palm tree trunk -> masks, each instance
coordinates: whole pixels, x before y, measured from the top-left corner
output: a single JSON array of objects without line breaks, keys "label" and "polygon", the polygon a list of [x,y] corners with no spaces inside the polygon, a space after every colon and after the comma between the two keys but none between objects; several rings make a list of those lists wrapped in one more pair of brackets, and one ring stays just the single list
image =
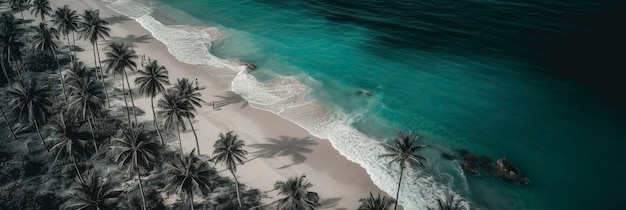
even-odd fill
[{"label": "palm tree trunk", "polygon": [[191,206],[191,210],[194,210],[194,204],[193,195],[193,191],[188,191],[190,192]]},{"label": "palm tree trunk", "polygon": [[157,121],[157,117],[155,111],[153,101],[154,103],[154,97],[152,97],[151,100],[151,107],[153,112],[153,116],[155,129],[157,133],[160,138],[162,144],[160,145],[164,145],[164,141],[162,136],[159,130]]},{"label": "palm tree trunk", "polygon": [[93,53],[94,60],[94,64],[96,72],[96,79],[99,79],[98,68],[99,68],[97,63],[96,50],[95,43],[92,43]]},{"label": "palm tree trunk", "polygon": [[197,151],[196,151],[199,156],[200,153],[199,144],[197,135],[195,129],[191,120],[190,121],[190,117],[187,117],[188,120],[190,124],[192,130],[195,137],[196,144],[197,148]]},{"label": "palm tree trunk", "polygon": [[99,153],[98,150],[97,142],[95,136],[93,127],[92,123],[93,119],[94,121],[93,112],[91,112],[91,109],[89,112],[91,117],[91,121],[89,117],[87,117],[87,118],[91,133],[94,143],[94,147],[97,155]]},{"label": "palm tree trunk", "polygon": [[238,180],[233,170],[231,169],[229,169],[235,180],[236,184],[236,191],[239,207],[240,208],[242,208],[242,205],[240,197],[239,187]]},{"label": "palm tree trunk", "polygon": [[69,154],[71,155],[72,162],[73,160],[73,164],[75,167],[75,169],[77,173],[77,175],[81,183],[84,183],[84,180],[81,174],[79,169],[78,168],[75,158],[73,154]]},{"label": "palm tree trunk", "polygon": [[128,86],[130,98],[131,98],[131,103],[133,107],[133,111],[135,122],[136,125],[137,123],[137,119],[136,108],[134,102],[133,94],[132,93],[132,89],[130,85],[128,77],[126,71],[122,72],[124,73],[123,78],[125,75],[126,79],[126,82]]},{"label": "palm tree trunk", "polygon": [[[73,46],[76,47],[75,35],[75,31],[72,31]],[[74,55],[75,59],[77,55],[77,52],[75,51],[73,51]]]},{"label": "palm tree trunk", "polygon": [[37,120],[34,121],[38,135],[40,138],[42,142],[44,147],[45,147],[49,154],[50,151],[46,144],[44,139],[41,133],[38,125]]},{"label": "palm tree trunk", "polygon": [[125,108],[127,112],[127,114],[129,125],[132,125],[132,123],[130,115],[130,111],[128,107],[128,103],[127,103],[125,87],[124,81],[124,77],[123,74],[121,79],[122,87],[122,92],[124,99],[125,104]]},{"label": "palm tree trunk", "polygon": [[100,55],[99,51],[98,40],[95,40],[95,44],[97,53],[98,64],[101,70],[102,77],[103,79],[103,69],[101,64]]},{"label": "palm tree trunk", "polygon": [[6,115],[2,108],[0,106],[0,112],[1,110],[4,119],[7,126],[10,130],[13,137],[16,142],[17,140],[17,139],[13,129],[10,124]]},{"label": "palm tree trunk", "polygon": [[57,66],[59,73],[60,82],[62,86],[62,90],[66,104],[68,99],[67,96],[65,89],[65,84],[63,79],[62,72],[60,66],[60,64],[56,55],[56,54],[55,50],[51,50],[53,54],[55,61],[56,59]]},{"label": "palm tree trunk", "polygon": [[108,107],[110,108],[110,100],[108,95],[108,91],[106,87],[106,83],[104,80],[103,70],[101,66],[102,65],[98,66],[99,62],[96,61],[96,50],[98,53],[98,57],[97,55],[98,61],[99,61],[99,49],[97,43],[97,39],[93,45],[95,50],[94,51],[94,64],[96,67],[96,76],[98,73],[98,69],[100,69],[100,78],[101,82],[103,85],[103,89],[104,89]]},{"label": "palm tree trunk", "polygon": [[400,189],[401,184],[403,175],[404,167],[401,167],[401,171],[399,180],[398,184],[397,193],[396,197],[394,210],[397,210],[399,197]]},{"label": "palm tree trunk", "polygon": [[[141,179],[141,175],[139,171],[139,167],[135,167],[136,169],[136,174],[137,172],[139,186],[141,193],[142,202],[143,206],[143,210],[146,210],[147,208],[147,206],[144,193]],[[138,163],[134,163],[136,164]],[[134,165],[136,166],[138,165]]]},{"label": "palm tree trunk", "polygon": [[178,125],[176,125],[177,129],[178,136],[179,140],[180,152],[180,156],[181,160],[185,160],[183,158],[182,141],[180,135],[180,129]]},{"label": "palm tree trunk", "polygon": [[68,44],[68,53],[72,63],[76,63],[75,62],[72,52],[72,47],[69,37],[70,39],[69,34],[66,34],[66,36]]}]

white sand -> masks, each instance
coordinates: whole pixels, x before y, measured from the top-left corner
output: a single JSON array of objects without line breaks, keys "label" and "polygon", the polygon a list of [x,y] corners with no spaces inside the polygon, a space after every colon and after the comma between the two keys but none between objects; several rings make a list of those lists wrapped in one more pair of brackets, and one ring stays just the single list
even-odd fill
[{"label": "white sand", "polygon": [[[274,114],[247,106],[246,101],[238,100],[236,104],[229,104],[214,111],[208,103],[198,110],[197,116],[194,121],[194,126],[199,137],[201,154],[210,155],[213,150],[213,144],[220,132],[234,131],[246,143],[250,161],[237,168],[237,175],[240,182],[268,193],[263,203],[269,203],[277,199],[276,191],[272,191],[274,182],[304,173],[314,186],[312,190],[319,193],[327,209],[357,209],[358,199],[367,196],[369,192],[381,192],[373,183],[364,169],[339,154],[327,140],[315,138],[302,128]],[[111,38],[100,44],[101,56],[105,57],[103,49],[111,40],[132,42],[138,55],[144,54],[152,59],[156,59],[169,70],[170,81],[174,83],[178,78],[198,79],[200,86],[207,86],[202,92],[203,99],[209,103],[213,100],[219,103],[222,99],[218,97],[228,95],[229,83],[225,83],[207,73],[202,69],[210,67],[190,65],[180,62],[170,54],[164,44],[153,38],[151,34],[138,23],[107,8],[104,2],[93,0],[53,0],[51,6],[55,9],[65,4],[81,13],[86,9],[99,9],[101,18],[111,21]],[[152,121],[152,116],[149,99],[138,95],[135,88],[135,105],[146,112],[139,121]],[[79,54],[79,59],[89,66],[93,66],[93,57],[91,44],[81,40],[76,44],[85,50]],[[196,147],[193,132],[189,131],[182,133],[183,148],[187,153]],[[173,131],[166,135],[166,143],[173,149],[178,150],[178,141]],[[258,150],[275,151],[271,158],[260,157],[256,158]],[[231,174],[219,165],[218,170],[224,176],[231,178]],[[110,81],[111,85],[120,88],[119,75],[115,81]],[[135,75],[130,73],[131,85]],[[26,12],[27,19],[34,17]],[[235,96],[233,99],[242,99]]]}]

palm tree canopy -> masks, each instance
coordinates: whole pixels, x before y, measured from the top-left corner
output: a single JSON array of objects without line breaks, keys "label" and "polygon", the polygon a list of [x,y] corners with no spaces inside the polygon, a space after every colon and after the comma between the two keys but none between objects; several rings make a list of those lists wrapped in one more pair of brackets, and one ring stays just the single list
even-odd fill
[{"label": "palm tree canopy", "polygon": [[107,28],[108,22],[100,19],[99,14],[99,10],[85,10],[83,14],[81,14],[82,21],[79,22],[79,26],[81,34],[80,34],[83,39],[88,40],[93,44],[99,39],[101,38],[103,39],[110,36],[109,34],[110,28]]},{"label": "palm tree canopy", "polygon": [[378,197],[374,197],[372,193],[370,191],[369,197],[359,199],[360,205],[358,209],[359,210],[387,210],[394,204],[395,200],[392,198],[385,196],[381,197],[379,192],[377,196]]},{"label": "palm tree canopy", "polygon": [[186,78],[182,78],[184,79],[178,79],[176,84],[175,84],[173,88],[178,95],[186,102],[192,104],[194,108],[193,111],[195,111],[195,107],[202,107],[200,103],[205,101],[201,99],[201,95],[198,91],[201,89],[195,85],[192,81]]},{"label": "palm tree canopy", "polygon": [[49,28],[46,24],[42,23],[41,23],[36,27],[32,26],[32,27],[35,31],[35,33],[32,38],[32,42],[34,49],[39,50],[43,52],[48,52],[52,53],[52,52],[57,50],[58,49],[58,45],[53,40],[58,38],[58,32],[57,30],[53,28]]},{"label": "palm tree canopy", "polygon": [[32,4],[33,6],[30,12],[36,16],[34,17],[42,17],[43,20],[45,16],[50,16],[52,9],[48,0],[33,0]]},{"label": "palm tree canopy", "polygon": [[463,200],[459,199],[455,196],[449,196],[445,199],[439,198],[437,198],[437,204],[438,204],[436,209],[432,208],[427,208],[430,210],[467,210],[466,206],[463,206],[462,201]]},{"label": "palm tree canopy", "polygon": [[105,101],[105,96],[101,85],[98,81],[87,78],[88,79],[83,79],[83,83],[74,83],[68,84],[70,95],[68,99],[70,108],[80,114],[83,118],[90,114],[99,114]]},{"label": "palm tree canopy", "polygon": [[15,19],[15,16],[9,13],[3,13],[0,17],[0,28],[2,29],[0,32],[7,34],[10,34],[14,32],[20,35],[23,33],[24,28],[21,27]]},{"label": "palm tree canopy", "polygon": [[320,206],[319,201],[319,195],[315,192],[308,191],[313,185],[307,180],[305,175],[300,175],[302,176],[289,178],[287,181],[279,181],[275,183],[274,188],[279,190],[279,195],[284,195],[285,197],[279,200],[278,207],[277,209],[286,210],[296,209],[311,210],[318,206]]},{"label": "palm tree canopy", "polygon": [[190,154],[182,159],[176,159],[174,163],[166,165],[167,171],[171,178],[165,189],[172,191],[175,191],[184,198],[194,190],[199,189],[204,196],[208,195],[211,191],[211,187],[212,182],[210,177],[216,173],[214,169],[210,168],[207,161],[204,161],[194,154],[194,150]]},{"label": "palm tree canopy", "polygon": [[245,145],[244,141],[237,138],[237,135],[233,134],[233,131],[228,131],[225,136],[223,133],[219,133],[219,139],[215,142],[214,147],[215,149],[213,153],[214,155],[213,160],[220,162],[228,167],[232,172],[236,171],[236,165],[239,164],[243,165],[245,163],[242,161],[246,159],[245,155],[249,153],[243,149]]},{"label": "palm tree canopy", "polygon": [[77,12],[69,7],[69,5],[65,5],[62,7],[58,7],[54,12],[53,18],[54,16],[53,22],[54,26],[58,28],[59,31],[65,35],[67,35],[70,33],[79,29],[78,22],[79,24],[80,18]]},{"label": "palm tree canopy", "polygon": [[69,86],[79,87],[83,87],[83,88],[87,86],[87,82],[93,77],[94,77],[94,73],[91,69],[86,67],[84,63],[82,61],[78,61],[78,62],[71,63],[67,70],[64,71],[64,79],[65,83]]},{"label": "palm tree canopy", "polygon": [[117,42],[112,42],[114,43],[109,44],[108,49],[109,49],[105,54],[107,59],[103,60],[106,66],[107,71],[110,72],[123,74],[123,72],[127,69],[134,71],[137,65],[133,59],[139,58],[133,48],[125,44]]},{"label": "palm tree canopy", "polygon": [[138,71],[139,75],[135,80],[135,84],[139,86],[139,93],[152,98],[157,96],[160,93],[165,92],[165,86],[170,84],[168,77],[168,72],[166,68],[158,64],[156,60],[152,60],[142,71],[141,69]]},{"label": "palm tree canopy", "polygon": [[53,131],[52,140],[54,141],[54,145],[51,148],[51,150],[55,156],[54,163],[60,158],[66,158],[71,155],[76,156],[81,156],[85,155],[87,150],[91,147],[86,139],[82,139],[77,127],[69,126],[65,123],[57,120],[55,120],[51,127]]},{"label": "palm tree canopy", "polygon": [[19,84],[8,90],[8,96],[10,99],[9,104],[14,114],[20,118],[26,118],[29,123],[40,122],[45,122],[46,118],[50,115],[48,108],[53,106],[49,98],[50,96],[48,85],[39,85],[38,81],[34,79],[29,82],[17,82]]},{"label": "palm tree canopy", "polygon": [[193,115],[192,111],[193,107],[190,103],[186,103],[181,100],[181,97],[176,94],[172,91],[168,90],[159,101],[157,105],[160,109],[157,113],[165,122],[164,124],[166,129],[174,129],[178,126],[180,126],[185,130],[187,130],[182,117]]},{"label": "palm tree canopy", "polygon": [[63,209],[73,209],[96,210],[112,210],[117,209],[116,207],[118,198],[123,192],[115,190],[113,185],[106,180],[101,180],[100,177],[93,173],[87,173],[85,176],[84,182],[80,183],[78,187],[74,188],[71,192],[70,198],[62,208]]},{"label": "palm tree canopy", "polygon": [[393,145],[383,144],[388,153],[381,155],[381,157],[389,157],[393,158],[389,163],[398,162],[403,169],[407,161],[417,164],[422,167],[425,167],[426,158],[415,154],[418,150],[425,147],[425,145],[417,145],[418,137],[412,138],[412,134],[410,130],[407,136],[400,130],[398,130],[398,137],[393,143]]},{"label": "palm tree canopy", "polygon": [[129,173],[138,169],[149,170],[153,167],[154,163],[158,158],[158,153],[159,147],[157,143],[153,142],[151,138],[147,134],[143,132],[143,126],[129,126],[123,129],[123,135],[121,139],[115,139],[113,149],[119,152],[115,158],[115,161],[122,167],[126,167]]},{"label": "palm tree canopy", "polygon": [[[0,55],[5,59],[9,57],[14,60],[21,60],[22,56],[21,48],[25,46],[25,43],[20,40],[21,36],[20,30],[16,28],[12,29],[7,28],[3,28],[0,31]],[[10,27],[12,26],[7,26]]]},{"label": "palm tree canopy", "polygon": [[9,0],[8,2],[10,7],[13,9],[18,9],[20,6],[21,5],[25,3],[25,0]]}]

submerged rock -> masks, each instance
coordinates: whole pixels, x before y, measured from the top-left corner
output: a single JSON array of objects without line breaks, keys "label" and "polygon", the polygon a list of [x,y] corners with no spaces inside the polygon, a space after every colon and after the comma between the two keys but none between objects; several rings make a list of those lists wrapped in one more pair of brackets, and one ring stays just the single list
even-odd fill
[{"label": "submerged rock", "polygon": [[367,90],[361,89],[362,90],[358,90],[357,93],[359,95],[372,96],[372,93],[371,92]]},{"label": "submerged rock", "polygon": [[251,63],[244,63],[244,64],[248,69],[252,70],[256,70],[257,66]]},{"label": "submerged rock", "polygon": [[477,176],[480,175],[480,170],[479,172],[478,168],[472,158],[469,157],[471,156],[466,156],[465,158],[464,156],[462,163],[461,161],[461,166],[463,170],[469,173],[469,174]]},{"label": "submerged rock", "polygon": [[493,171],[493,167],[492,160],[489,158],[485,156],[480,156],[478,161],[480,166],[486,173],[491,174]]},{"label": "submerged rock", "polygon": [[514,164],[510,162],[505,158],[501,158],[496,161],[495,172],[495,176],[505,181],[515,184],[529,184],[530,180],[522,174],[521,170]]},{"label": "submerged rock", "polygon": [[446,153],[442,153],[441,156],[444,160],[448,160],[449,161],[457,159],[457,157],[453,155]]}]

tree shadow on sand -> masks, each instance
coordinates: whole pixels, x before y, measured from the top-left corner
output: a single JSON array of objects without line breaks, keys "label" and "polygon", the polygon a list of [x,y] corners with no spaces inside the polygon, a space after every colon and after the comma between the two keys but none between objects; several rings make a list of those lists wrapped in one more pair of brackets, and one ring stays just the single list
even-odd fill
[{"label": "tree shadow on sand", "polygon": [[223,107],[232,104],[237,104],[243,102],[242,106],[239,108],[244,108],[248,106],[248,102],[243,98],[239,95],[231,91],[227,91],[224,95],[216,95],[216,97],[220,99],[214,101],[214,107],[217,111],[218,110]]},{"label": "tree shadow on sand", "polygon": [[148,43],[148,40],[153,39],[153,38],[146,34],[141,36],[137,36],[132,34],[125,37],[121,37],[117,36],[113,37],[112,36],[110,40],[107,40],[107,42],[123,42],[129,45],[130,46],[136,47],[136,44],[139,43]]},{"label": "tree shadow on sand", "polygon": [[105,21],[107,21],[110,25],[120,23],[126,21],[131,20],[131,19],[125,16],[119,15],[120,16],[115,16],[104,18],[102,19]]},{"label": "tree shadow on sand", "polygon": [[318,207],[321,209],[327,209],[335,207],[339,204],[337,203],[343,198],[329,198],[327,199],[321,199],[319,202],[320,206]]},{"label": "tree shadow on sand", "polygon": [[289,136],[280,136],[279,139],[271,138],[267,139],[272,143],[264,144],[254,144],[249,146],[260,150],[253,152],[253,154],[256,154],[255,158],[259,157],[266,158],[270,158],[282,156],[290,156],[293,163],[280,167],[278,168],[281,169],[287,168],[291,166],[302,163],[306,160],[305,153],[310,153],[314,150],[309,148],[310,147],[318,144],[309,137],[306,137],[301,139],[288,137]]}]

